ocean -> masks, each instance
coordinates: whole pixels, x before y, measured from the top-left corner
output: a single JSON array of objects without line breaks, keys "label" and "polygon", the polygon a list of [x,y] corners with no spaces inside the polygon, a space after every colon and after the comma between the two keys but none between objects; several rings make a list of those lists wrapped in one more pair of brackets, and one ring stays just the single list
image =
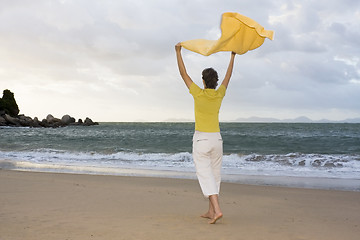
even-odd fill
[{"label": "ocean", "polygon": [[[192,149],[192,137],[194,130],[194,123],[174,123],[161,122],[157,123],[101,123],[97,126],[85,127],[73,126],[61,128],[14,128],[4,127],[0,128],[0,168],[13,170],[70,173],[136,176],[150,176],[172,178],[185,178],[196,179],[195,171],[191,153]],[[251,184],[287,186],[360,191],[360,124],[332,123],[220,123],[224,146],[222,177],[224,181]]]}]

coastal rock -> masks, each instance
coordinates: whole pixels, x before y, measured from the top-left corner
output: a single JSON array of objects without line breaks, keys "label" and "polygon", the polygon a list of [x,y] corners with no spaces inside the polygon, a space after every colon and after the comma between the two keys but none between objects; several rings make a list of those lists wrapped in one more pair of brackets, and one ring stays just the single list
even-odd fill
[{"label": "coastal rock", "polygon": [[89,125],[93,125],[94,124],[92,120],[91,119],[87,117],[84,122],[84,125],[89,126]]},{"label": "coastal rock", "polygon": [[19,113],[19,109],[15,99],[14,97],[14,93],[13,93],[9,90],[7,89],[3,91],[3,95],[1,99],[0,97],[0,111],[4,111],[4,112],[12,117],[16,117]]},{"label": "coastal rock", "polygon": [[67,125],[74,123],[75,123],[75,118],[74,118],[67,114],[68,115],[64,115],[61,120],[62,124]]},{"label": "coastal rock", "polygon": [[6,114],[5,113],[4,118],[7,122],[10,126],[11,125],[20,126],[20,120],[16,118],[9,116],[11,115]]},{"label": "coastal rock", "polygon": [[61,123],[63,122],[59,119],[52,116],[54,115],[48,114],[46,118],[46,123],[47,121],[48,127],[58,128],[57,127],[63,126],[65,125]]},{"label": "coastal rock", "polygon": [[40,122],[39,121],[39,125],[42,127],[50,127],[50,126],[47,121],[48,120],[44,119]]},{"label": "coastal rock", "polygon": [[87,116],[84,122],[84,125],[87,126],[98,125],[98,123],[96,122],[94,122],[89,118]]},{"label": "coastal rock", "polygon": [[33,124],[33,119],[30,117],[26,116],[22,114],[23,115],[19,115],[18,117],[19,121],[22,126],[32,126]]},{"label": "coastal rock", "polygon": [[6,126],[7,121],[1,116],[0,117],[0,126]]},{"label": "coastal rock", "polygon": [[37,117],[36,116],[33,120],[32,127],[41,127],[40,123]]},{"label": "coastal rock", "polygon": [[57,122],[59,119],[57,119],[54,117],[52,116],[54,115],[48,114],[46,118],[46,121],[50,124]]},{"label": "coastal rock", "polygon": [[48,114],[46,118],[46,120],[49,124],[54,118],[51,114]]}]

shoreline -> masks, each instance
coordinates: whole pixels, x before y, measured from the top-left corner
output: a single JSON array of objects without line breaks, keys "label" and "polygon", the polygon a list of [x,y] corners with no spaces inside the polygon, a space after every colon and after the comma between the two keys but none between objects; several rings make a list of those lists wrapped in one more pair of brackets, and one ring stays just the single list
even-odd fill
[{"label": "shoreline", "polygon": [[36,239],[40,240],[51,239],[167,239],[265,239],[269,240],[308,239],[326,240],[339,239],[356,240],[360,234],[360,192],[293,188],[270,186],[258,186],[224,182],[221,187],[220,203],[225,217],[213,225],[209,225],[206,220],[199,217],[207,208],[208,202],[202,196],[200,188],[196,180],[166,178],[113,176],[30,172],[7,170],[0,170],[0,236],[5,239]]},{"label": "shoreline", "polygon": [[[75,174],[87,175],[137,177],[143,177],[184,179],[197,180],[196,175],[194,171],[164,170],[133,168],[118,168],[102,167],[80,166],[69,166],[63,165],[62,168],[54,167],[50,165],[39,164],[39,168],[35,169],[33,167],[37,164],[31,163],[31,167],[27,166],[27,162],[15,162],[8,160],[0,160],[0,170],[46,173]],[[230,174],[222,173],[222,182],[260,186],[269,186],[312,189],[350,191],[360,192],[360,179],[346,178],[311,177],[299,176],[285,176],[238,174]]]}]

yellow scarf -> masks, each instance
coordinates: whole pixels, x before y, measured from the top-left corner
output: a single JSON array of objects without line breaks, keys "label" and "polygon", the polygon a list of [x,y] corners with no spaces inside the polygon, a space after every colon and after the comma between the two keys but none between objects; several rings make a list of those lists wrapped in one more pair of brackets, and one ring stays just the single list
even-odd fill
[{"label": "yellow scarf", "polygon": [[212,40],[198,39],[181,42],[181,45],[185,48],[191,51],[196,52],[203,55],[208,56],[214,53],[222,51],[230,51],[234,52],[238,54],[243,54],[250,50],[256,49],[261,46],[266,38],[273,40],[274,32],[269,30],[265,30],[262,26],[255,21],[243,15],[236,13],[227,12],[222,15],[221,26],[221,31],[222,33],[220,39],[216,40]]}]

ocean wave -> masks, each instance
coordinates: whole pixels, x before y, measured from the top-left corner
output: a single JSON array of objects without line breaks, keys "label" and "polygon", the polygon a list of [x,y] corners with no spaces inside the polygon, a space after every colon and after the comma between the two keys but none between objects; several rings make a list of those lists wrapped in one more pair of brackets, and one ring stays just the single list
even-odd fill
[{"label": "ocean wave", "polygon": [[246,155],[231,154],[223,157],[223,167],[226,173],[233,174],[264,175],[285,176],[323,177],[332,178],[353,178],[360,179],[360,155],[328,154],[314,154],[290,153],[289,154],[269,155],[252,154]]},{"label": "ocean wave", "polygon": [[[115,173],[120,169],[148,169],[152,170],[194,172],[194,166],[191,153],[187,152],[171,153],[145,153],[123,152],[112,153],[106,154],[94,152],[73,152],[51,149],[40,149],[32,151],[0,151],[0,157],[3,161],[0,164],[0,168],[6,168],[34,170],[44,169],[61,172],[63,171],[82,172],[102,172]],[[271,155],[251,154],[246,155],[236,154],[224,155],[223,162],[223,170],[224,174],[253,175],[294,176],[317,177],[355,178],[360,179],[360,155],[330,154],[315,154],[289,153],[287,154],[275,154]]]},{"label": "ocean wave", "polygon": [[133,166],[157,166],[161,165],[168,166],[172,166],[188,164],[192,162],[192,158],[191,154],[186,152],[170,154],[166,153],[146,153],[120,152],[109,154],[103,154],[95,152],[72,152],[50,149],[41,149],[34,151],[26,151],[18,152],[10,151],[8,152],[0,151],[0,159],[4,159],[18,161],[26,161],[36,163],[45,163],[64,164],[97,165],[122,166],[126,165]]},{"label": "ocean wave", "polygon": [[286,154],[276,154],[264,155],[256,154],[242,155],[232,154],[227,157],[230,161],[235,160],[235,162],[243,164],[249,163],[264,162],[268,162],[284,166],[312,167],[317,168],[339,168],[347,166],[352,163],[360,164],[360,155],[331,154],[314,154],[292,153]]}]

